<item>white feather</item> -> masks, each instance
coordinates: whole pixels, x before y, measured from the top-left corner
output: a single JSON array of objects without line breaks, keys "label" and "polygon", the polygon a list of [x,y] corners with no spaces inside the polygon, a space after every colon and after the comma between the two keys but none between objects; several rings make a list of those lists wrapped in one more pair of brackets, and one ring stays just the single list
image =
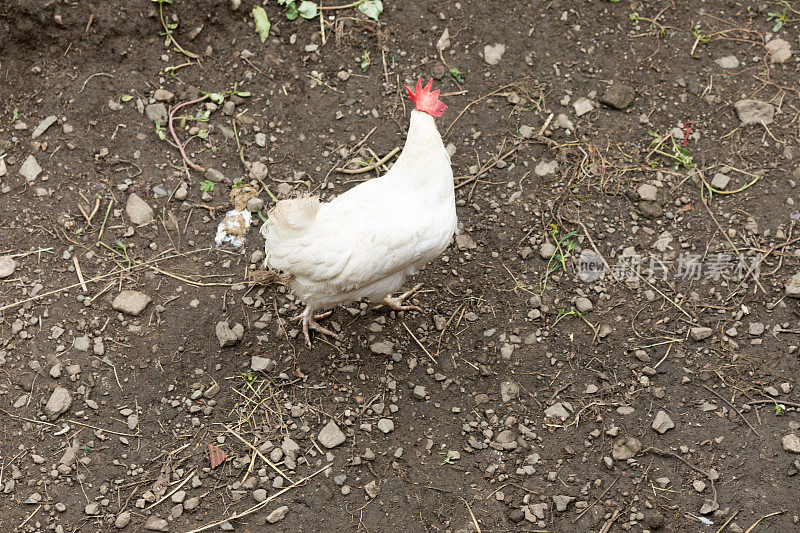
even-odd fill
[{"label": "white feather", "polygon": [[377,301],[400,288],[408,275],[415,273],[449,246],[457,227],[452,172],[450,161],[432,117],[425,113],[413,111],[408,136],[403,151],[389,172],[382,176],[360,184],[327,203],[320,203],[317,197],[303,197],[280,201],[273,209],[261,230],[266,242],[267,266],[287,274],[294,294],[314,309],[327,308],[362,298]]}]

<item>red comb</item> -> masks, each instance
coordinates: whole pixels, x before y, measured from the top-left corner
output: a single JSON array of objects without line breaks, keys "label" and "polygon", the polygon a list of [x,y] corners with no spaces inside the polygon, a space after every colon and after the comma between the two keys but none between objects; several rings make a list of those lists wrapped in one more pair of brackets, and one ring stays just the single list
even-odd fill
[{"label": "red comb", "polygon": [[434,117],[441,117],[448,107],[438,99],[440,92],[438,89],[433,91],[429,90],[432,88],[432,78],[428,81],[427,85],[423,88],[421,79],[418,79],[414,93],[406,85],[405,88],[411,101],[415,104],[417,110],[428,114]]}]

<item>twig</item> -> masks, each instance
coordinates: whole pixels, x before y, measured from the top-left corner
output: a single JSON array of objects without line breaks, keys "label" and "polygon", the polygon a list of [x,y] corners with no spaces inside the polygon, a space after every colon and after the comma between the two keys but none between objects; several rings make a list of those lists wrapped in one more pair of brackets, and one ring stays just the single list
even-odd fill
[{"label": "twig", "polygon": [[192,469],[182,482],[175,487],[171,492],[165,494],[162,498],[145,508],[146,509],[150,509],[160,504],[179,490],[188,482],[195,473],[197,469]]},{"label": "twig", "polygon": [[336,171],[341,172],[347,174],[358,174],[365,173],[371,171],[384,164],[396,154],[400,151],[400,147],[396,147],[380,160],[368,166],[361,168],[353,170],[344,168],[337,168]]},{"label": "twig", "polygon": [[433,363],[438,365],[437,361],[417,338],[404,322],[402,324],[406,330],[420,347],[433,362]]},{"label": "twig", "polygon": [[727,404],[748,426],[757,436],[762,437],[756,430],[749,422],[739,410],[726,399],[721,395],[706,385],[702,383],[702,387],[713,394]]},{"label": "twig", "polygon": [[787,511],[783,510],[781,510],[764,516],[760,518],[744,532],[747,533],[751,533],[756,527],[759,523],[767,518],[785,513]]},{"label": "twig", "polygon": [[295,483],[291,479],[256,448],[248,442],[231,428],[226,425],[222,425],[226,430],[250,448],[267,464],[280,475],[284,478],[291,483]]},{"label": "twig", "polygon": [[769,399],[771,400],[751,400],[744,403],[747,405],[757,405],[768,404],[781,405],[793,407],[800,408],[800,403],[787,401],[780,401]]},{"label": "twig", "polygon": [[722,525],[716,532],[717,533],[722,533],[722,532],[734,518],[735,518],[739,511],[739,509],[737,509]]},{"label": "twig", "polygon": [[477,520],[469,504],[465,498],[461,497],[462,501],[464,502],[473,521],[473,523],[476,529],[476,533],[481,533],[481,530]]},{"label": "twig", "polygon": [[477,180],[484,174],[494,167],[500,162],[517,151],[520,145],[517,145],[510,150],[502,156],[498,157],[486,164],[480,169],[478,173],[470,177],[464,181],[454,186],[454,191],[464,186]]},{"label": "twig", "polygon": [[104,76],[113,78],[116,77],[111,74],[102,72],[101,72],[90,75],[86,80],[85,80],[81,88],[78,92],[78,94],[82,92],[83,92],[88,81],[97,76]]},{"label": "twig", "polygon": [[79,280],[80,285],[84,293],[89,292],[85,282],[80,265],[76,254],[72,257],[77,276]]},{"label": "twig", "polygon": [[457,116],[450,124],[442,136],[442,139],[446,137],[453,126],[461,117],[465,112],[475,104],[482,100],[502,91],[510,87],[517,85],[517,81],[503,86],[477,99],[470,102]]},{"label": "twig", "polygon": [[572,523],[575,523],[587,512],[597,503],[598,503],[620,478],[622,476],[618,476],[594,501],[593,503],[588,506],[576,516]]},{"label": "twig", "polygon": [[101,239],[104,232],[105,225],[107,221],[111,208],[114,203],[114,198],[112,197],[107,208],[102,225],[99,232],[97,241],[99,242]]}]

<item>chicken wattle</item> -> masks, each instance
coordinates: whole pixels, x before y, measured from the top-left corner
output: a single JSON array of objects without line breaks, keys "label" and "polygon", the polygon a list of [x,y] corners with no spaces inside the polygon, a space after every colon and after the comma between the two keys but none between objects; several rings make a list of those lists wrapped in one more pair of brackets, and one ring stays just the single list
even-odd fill
[{"label": "chicken wattle", "polygon": [[416,109],[411,112],[409,129],[404,147],[396,162],[385,175],[362,183],[324,204],[317,196],[304,196],[280,201],[274,206],[261,230],[265,239],[266,267],[279,271],[294,293],[307,306],[297,318],[301,320],[306,343],[310,346],[309,328],[328,335],[334,335],[315,321],[314,312],[363,298],[397,309],[415,309],[401,304],[403,299],[388,297],[402,286],[408,276],[416,273],[427,263],[442,254],[451,243],[457,227],[453,178],[450,160],[433,118],[442,116],[446,106],[438,100],[439,90],[431,91],[432,79],[424,88],[418,80],[415,92],[405,87]]}]

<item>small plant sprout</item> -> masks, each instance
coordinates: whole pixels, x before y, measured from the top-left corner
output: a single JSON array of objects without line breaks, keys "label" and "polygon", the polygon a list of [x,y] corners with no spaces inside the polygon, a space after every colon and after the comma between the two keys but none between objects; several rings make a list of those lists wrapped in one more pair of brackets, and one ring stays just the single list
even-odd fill
[{"label": "small plant sprout", "polygon": [[775,33],[779,32],[788,21],[788,8],[784,8],[782,12],[777,11],[777,10],[767,13],[767,21],[775,21],[771,32]]},{"label": "small plant sprout", "polygon": [[360,58],[360,67],[362,71],[366,72],[369,68],[371,63],[370,62],[370,56],[369,51],[365,51]]},{"label": "small plant sprout", "polygon": [[172,4],[173,0],[150,0],[153,2],[157,3],[159,7],[159,18],[164,30],[164,32],[160,34],[166,37],[164,46],[168,49],[171,45],[182,54],[191,59],[197,59],[198,55],[194,53],[187,51],[176,42],[172,31],[177,28],[178,24],[175,22],[168,22],[164,15],[164,4],[168,5]]},{"label": "small plant sprout", "polygon": [[165,128],[161,125],[160,121],[156,121],[155,124],[155,129],[156,133],[160,140],[166,140],[167,137]]},{"label": "small plant sprout", "polygon": [[566,272],[566,259],[570,256],[573,249],[577,247],[577,243],[570,239],[578,233],[574,230],[559,238],[559,232],[557,226],[551,224],[549,232],[552,239],[555,243],[556,250],[549,260],[544,273],[540,282],[540,295],[545,292],[549,276],[560,268]]},{"label": "small plant sprout", "polygon": [[449,73],[450,75],[457,83],[462,84],[464,83],[464,79],[463,79],[461,71],[457,68],[454,67],[449,69]]},{"label": "small plant sprout", "polygon": [[12,121],[11,119],[12,124],[18,120],[19,116],[19,111],[17,107],[15,107],[12,112]]},{"label": "small plant sprout", "polygon": [[776,404],[774,409],[775,415],[780,417],[781,416],[785,415],[786,411],[786,409],[785,405],[781,404]]},{"label": "small plant sprout", "polygon": [[215,186],[214,182],[211,181],[207,179],[199,183],[201,191],[204,192],[213,192]]},{"label": "small plant sprout", "polygon": [[277,0],[278,5],[283,6],[286,10],[285,15],[288,20],[296,20],[298,16],[309,20],[317,17],[321,11],[328,10],[339,10],[348,9],[356,7],[369,18],[377,21],[383,10],[383,4],[381,0],[357,0],[346,5],[328,6],[321,6],[316,2],[309,0],[303,0],[298,4],[297,0]]}]

